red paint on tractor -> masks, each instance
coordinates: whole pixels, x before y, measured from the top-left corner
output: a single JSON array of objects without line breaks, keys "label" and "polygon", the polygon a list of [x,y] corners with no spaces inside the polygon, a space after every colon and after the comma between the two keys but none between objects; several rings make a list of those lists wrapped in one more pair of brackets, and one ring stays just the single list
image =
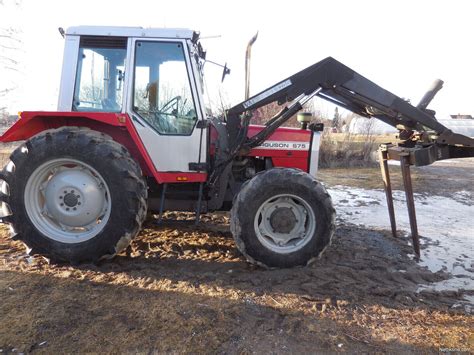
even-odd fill
[{"label": "red paint on tractor", "polygon": [[207,180],[207,173],[181,172],[161,172],[156,169],[139,136],[128,115],[120,113],[82,112],[58,112],[36,111],[26,111],[21,113],[21,118],[9,129],[0,137],[2,143],[26,140],[46,130],[69,126],[87,127],[93,130],[99,131],[109,135],[116,141],[126,147],[140,165],[145,175],[155,177],[158,183],[202,182]]},{"label": "red paint on tractor", "polygon": [[[275,141],[286,141],[305,142],[309,142],[311,138],[311,131],[302,129],[287,127],[280,127],[266,140]],[[247,137],[252,137],[264,129],[267,126],[257,125],[250,125],[249,127]]]},{"label": "red paint on tractor", "polygon": [[[250,151],[249,156],[270,157],[274,167],[285,167],[298,168],[304,171],[309,171],[308,160],[310,148],[311,136],[311,131],[301,129],[285,127],[280,127],[268,138],[266,142],[275,142],[271,148],[267,148],[264,146],[260,146],[255,148]],[[252,137],[266,127],[265,126],[249,125],[248,137]]]},{"label": "red paint on tractor", "polygon": [[[125,146],[140,165],[145,175],[154,177],[160,183],[175,183],[206,182],[208,173],[188,172],[161,172],[156,169],[128,114],[116,113],[86,112],[58,112],[36,111],[26,111],[21,113],[21,118],[0,137],[0,142],[9,142],[26,140],[45,130],[59,128],[65,126],[78,126],[85,127],[108,134],[116,141]],[[275,167],[293,167],[308,171],[308,160],[311,131],[284,127],[277,129],[266,141],[279,142],[305,143],[308,148],[298,150],[290,149],[270,149],[260,146],[251,150],[248,156],[270,157]],[[264,126],[251,125],[247,136],[251,137],[262,130]],[[212,128],[211,133],[211,143],[217,139],[217,132]],[[213,153],[213,145],[211,144],[211,156]]]}]

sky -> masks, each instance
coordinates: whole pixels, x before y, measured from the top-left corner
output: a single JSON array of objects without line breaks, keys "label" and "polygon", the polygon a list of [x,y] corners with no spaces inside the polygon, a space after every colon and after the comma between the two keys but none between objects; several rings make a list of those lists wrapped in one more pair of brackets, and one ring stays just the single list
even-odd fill
[{"label": "sky", "polygon": [[[13,81],[17,89],[1,102],[12,112],[23,110],[56,110],[64,41],[57,28],[82,25],[137,26],[148,27],[189,28],[200,31],[208,59],[229,65],[232,74],[220,85],[221,68],[206,63],[206,80],[210,95],[217,103],[219,90],[226,104],[237,104],[244,99],[244,62],[247,42],[258,31],[258,38],[252,49],[251,78],[250,94],[255,94],[318,61],[328,56],[332,56],[389,91],[417,103],[433,80],[440,77],[446,83],[430,106],[438,112],[438,119],[455,113],[474,114],[474,45],[473,1],[412,1],[401,0],[371,1],[367,0],[351,1],[336,0],[330,1],[278,1],[219,1],[203,0],[199,1],[93,0],[72,1],[64,0],[23,0],[20,7],[10,5],[18,0],[4,0],[0,9],[0,27],[13,26],[21,31],[22,49],[16,54],[19,59],[19,73],[13,73],[0,65],[0,92]],[[320,110],[332,117],[333,106],[318,102]]]}]

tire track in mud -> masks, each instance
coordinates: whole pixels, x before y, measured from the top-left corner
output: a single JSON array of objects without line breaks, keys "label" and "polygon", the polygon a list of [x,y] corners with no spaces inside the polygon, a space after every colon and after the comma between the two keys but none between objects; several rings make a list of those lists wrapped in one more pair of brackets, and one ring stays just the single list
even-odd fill
[{"label": "tire track in mud", "polygon": [[[185,283],[235,289],[242,293],[267,293],[277,295],[291,294],[312,300],[343,300],[353,304],[380,304],[390,307],[418,305],[438,309],[445,309],[463,302],[464,291],[435,292],[428,290],[417,293],[418,286],[447,279],[449,275],[441,271],[434,273],[420,266],[409,256],[413,254],[407,237],[393,239],[387,231],[365,229],[347,224],[339,225],[332,244],[321,257],[308,267],[266,270],[247,264],[236,248],[228,228],[228,216],[224,213],[203,216],[201,225],[196,227],[190,223],[182,223],[185,219],[192,223],[192,213],[166,213],[164,224],[159,226],[150,221],[128,250],[112,261],[98,265],[84,264],[76,267],[80,272],[128,274],[132,278],[155,280],[167,279],[172,284]],[[8,264],[19,262],[22,267],[45,271],[50,267],[41,257],[21,259],[21,250],[6,258]],[[179,219],[181,223],[166,222],[166,218]],[[52,266],[69,269],[67,265]]]},{"label": "tire track in mud", "polygon": [[[58,329],[77,329],[76,344],[95,344],[96,338],[89,338],[91,317],[97,320],[100,331],[121,332],[119,337],[108,338],[108,349],[170,351],[174,349],[233,353],[252,352],[309,352],[315,349],[336,351],[342,343],[346,349],[365,351],[387,346],[394,351],[429,349],[452,343],[438,343],[436,336],[446,324],[455,324],[456,339],[468,336],[470,326],[464,310],[452,307],[462,298],[462,293],[446,293],[440,292],[416,293],[419,284],[442,280],[446,275],[441,272],[433,273],[417,265],[409,256],[411,249],[406,238],[394,239],[385,231],[363,229],[345,224],[338,227],[332,244],[312,266],[289,269],[266,270],[247,264],[236,248],[228,228],[228,216],[223,213],[204,215],[200,226],[170,222],[157,226],[150,220],[126,253],[119,254],[114,260],[96,265],[84,264],[74,267],[68,265],[50,264],[40,256],[28,257],[20,243],[8,240],[3,233],[0,239],[0,270],[8,275],[32,275],[34,282],[7,282],[13,291],[6,290],[5,305],[15,304],[14,289],[24,287],[22,294],[34,295],[47,308],[36,312],[43,315],[34,323],[54,333]],[[28,332],[18,339],[7,329],[4,337],[0,334],[0,348],[3,339],[13,339],[9,346],[37,337],[39,329],[28,327]],[[193,221],[191,213],[166,213],[165,218]],[[55,346],[60,349],[71,342],[71,337],[57,335]],[[63,314],[73,313],[73,324],[67,319],[57,319],[55,312]],[[397,342],[383,340],[392,337],[396,332]],[[132,334],[136,342],[126,341]],[[157,325],[157,319],[167,325]]]}]

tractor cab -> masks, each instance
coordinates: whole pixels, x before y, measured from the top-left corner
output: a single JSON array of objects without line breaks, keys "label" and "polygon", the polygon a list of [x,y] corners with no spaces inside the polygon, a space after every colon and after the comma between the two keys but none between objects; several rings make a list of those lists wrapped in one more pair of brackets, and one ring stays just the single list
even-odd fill
[{"label": "tractor cab", "polygon": [[[206,142],[199,129],[196,129],[197,122],[204,119],[203,92],[199,62],[198,33],[189,30],[175,29],[160,29],[93,27],[70,27],[65,33],[66,39],[58,111],[123,113],[130,117],[155,167],[161,171],[189,172],[189,163],[205,161]],[[169,149],[177,153],[170,156]]]}]

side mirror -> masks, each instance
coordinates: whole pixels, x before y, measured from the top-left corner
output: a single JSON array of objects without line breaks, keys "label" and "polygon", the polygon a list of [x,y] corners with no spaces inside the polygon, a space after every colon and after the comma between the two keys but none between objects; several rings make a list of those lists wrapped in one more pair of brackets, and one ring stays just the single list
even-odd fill
[{"label": "side mirror", "polygon": [[222,75],[221,82],[223,82],[226,75],[230,74],[230,70],[227,66],[227,64],[226,62],[223,68],[223,72]]}]

